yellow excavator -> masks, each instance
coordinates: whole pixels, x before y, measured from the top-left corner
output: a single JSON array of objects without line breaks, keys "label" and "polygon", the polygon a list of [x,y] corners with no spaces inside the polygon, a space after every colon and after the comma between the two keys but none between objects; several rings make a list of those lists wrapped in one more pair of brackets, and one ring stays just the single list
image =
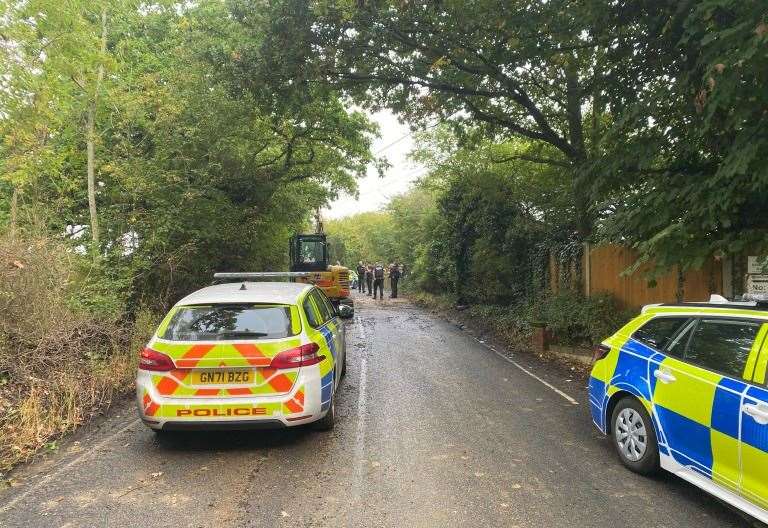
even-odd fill
[{"label": "yellow excavator", "polygon": [[354,303],[350,297],[350,273],[348,268],[338,265],[330,265],[329,260],[327,238],[323,230],[323,225],[318,211],[315,216],[317,232],[312,234],[296,234],[289,239],[290,272],[256,272],[234,273],[214,273],[214,278],[218,280],[245,280],[251,278],[288,278],[293,281],[313,284],[322,289],[335,306],[346,305],[352,308]]},{"label": "yellow excavator", "polygon": [[312,234],[297,234],[291,237],[289,253],[290,257],[290,270],[296,282],[311,283],[321,288],[334,304],[352,304],[350,297],[350,273],[348,268],[338,265],[331,265],[328,258],[327,239],[325,233],[319,232]]}]

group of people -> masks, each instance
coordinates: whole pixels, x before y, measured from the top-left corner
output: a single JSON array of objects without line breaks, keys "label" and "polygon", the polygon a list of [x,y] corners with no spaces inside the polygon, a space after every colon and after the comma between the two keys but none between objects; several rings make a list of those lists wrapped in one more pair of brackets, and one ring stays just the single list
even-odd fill
[{"label": "group of people", "polygon": [[379,262],[373,264],[360,261],[356,270],[358,277],[358,291],[367,295],[379,300],[383,299],[384,281],[387,276],[390,278],[391,290],[390,298],[397,298],[398,294],[398,283],[402,275],[402,266],[398,263],[391,263],[387,269],[383,264]]}]

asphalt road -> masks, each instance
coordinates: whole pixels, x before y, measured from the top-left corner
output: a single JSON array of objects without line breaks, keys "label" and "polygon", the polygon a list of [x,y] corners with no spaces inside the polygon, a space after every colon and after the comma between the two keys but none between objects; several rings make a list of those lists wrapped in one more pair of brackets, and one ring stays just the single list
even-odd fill
[{"label": "asphalt road", "polygon": [[186,434],[162,443],[136,419],[131,401],[114,407],[108,418],[62,442],[59,451],[22,468],[13,475],[17,485],[0,492],[0,527],[271,527],[279,526],[346,527],[609,527],[627,525],[646,527],[732,527],[749,525],[743,518],[697,489],[671,476],[648,479],[629,473],[617,461],[608,442],[597,434],[590,422],[584,381],[526,355],[505,359],[461,329],[403,301],[374,303],[366,297],[358,301],[356,317],[348,327],[348,374],[341,387],[336,428],[331,434],[303,430]]}]

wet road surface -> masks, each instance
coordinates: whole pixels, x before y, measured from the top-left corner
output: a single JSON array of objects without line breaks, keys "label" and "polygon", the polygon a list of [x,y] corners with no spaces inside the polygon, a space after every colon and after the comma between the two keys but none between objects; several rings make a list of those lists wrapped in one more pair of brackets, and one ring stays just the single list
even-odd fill
[{"label": "wet road surface", "polygon": [[749,526],[743,518],[692,486],[670,476],[648,479],[629,473],[618,463],[608,442],[597,434],[590,422],[584,381],[523,354],[508,361],[454,325],[402,300],[377,302],[358,296],[356,316],[348,325],[348,373],[339,390],[336,429],[329,434],[303,430],[184,434],[161,442],[136,419],[131,401],[112,408],[109,418],[63,442],[59,451],[14,473],[17,485],[0,492],[0,527],[13,527],[314,527],[587,527],[631,525],[645,527],[724,527]]}]

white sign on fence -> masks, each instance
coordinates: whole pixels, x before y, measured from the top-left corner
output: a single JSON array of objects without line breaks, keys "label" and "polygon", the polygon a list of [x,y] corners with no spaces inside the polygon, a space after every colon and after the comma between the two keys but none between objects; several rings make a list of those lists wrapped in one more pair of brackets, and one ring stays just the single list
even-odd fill
[{"label": "white sign on fence", "polygon": [[768,272],[768,257],[764,256],[748,256],[748,267],[747,274],[763,274]]},{"label": "white sign on fence", "polygon": [[768,294],[768,274],[762,274],[758,275],[756,274],[752,274],[747,277],[746,293],[753,294]]}]

